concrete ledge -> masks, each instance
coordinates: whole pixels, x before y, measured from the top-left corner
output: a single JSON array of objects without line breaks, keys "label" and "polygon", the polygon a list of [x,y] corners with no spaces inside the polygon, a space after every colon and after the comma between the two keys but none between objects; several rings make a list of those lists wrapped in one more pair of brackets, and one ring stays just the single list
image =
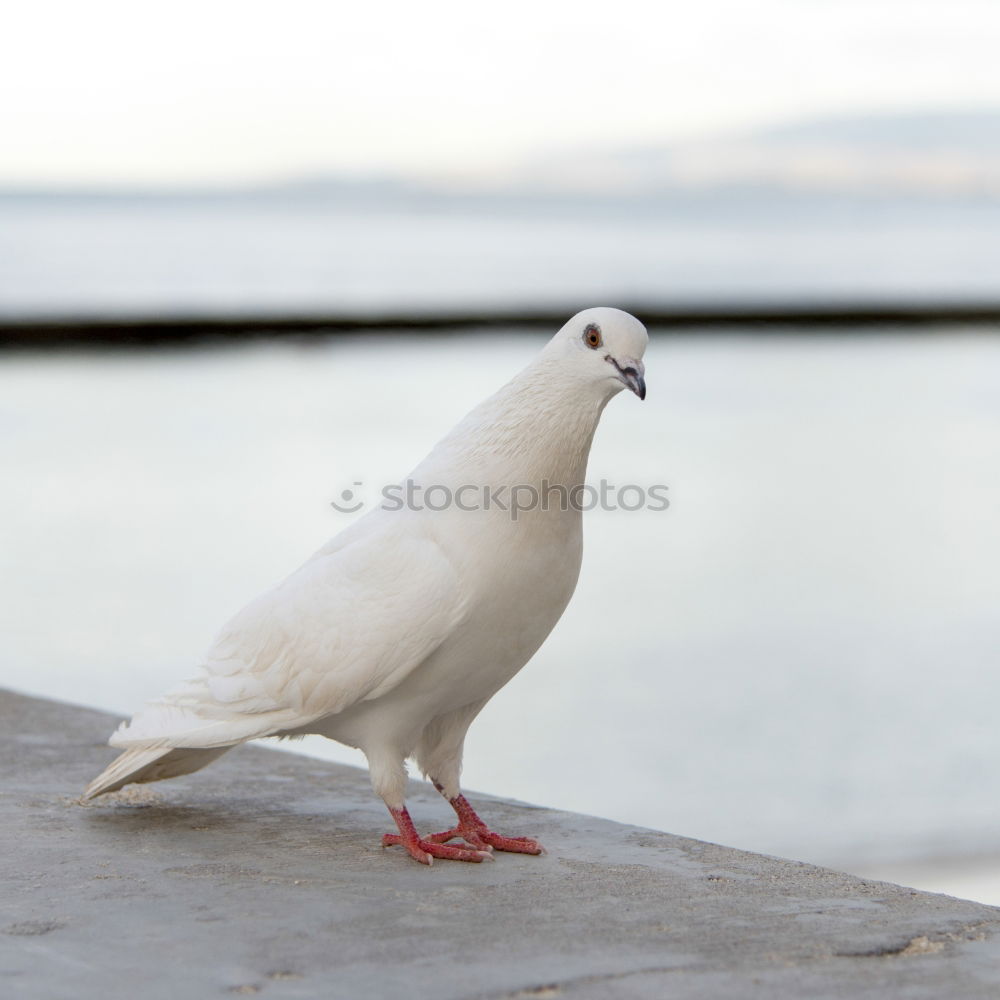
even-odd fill
[{"label": "concrete ledge", "polygon": [[[494,864],[439,863],[429,870],[377,845],[389,819],[361,771],[255,747],[241,748],[198,775],[122,793],[85,807],[75,801],[81,788],[113,755],[104,743],[114,719],[102,713],[0,691],[0,995],[6,998],[167,998],[257,994],[274,998],[554,998],[995,997],[1000,995],[1000,909],[855,878],[830,871],[592,818],[498,801],[483,802],[483,813],[505,831],[538,835],[551,851],[545,858],[500,855]],[[410,804],[419,827],[439,829],[450,817],[435,792],[415,783]]]}]

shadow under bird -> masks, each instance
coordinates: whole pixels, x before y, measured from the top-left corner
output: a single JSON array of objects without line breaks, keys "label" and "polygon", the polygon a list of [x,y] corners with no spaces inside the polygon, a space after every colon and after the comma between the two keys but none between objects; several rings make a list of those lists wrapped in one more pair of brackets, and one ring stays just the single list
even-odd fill
[{"label": "shadow under bird", "polygon": [[[468,727],[492,696],[533,656],[559,619],[575,590],[582,558],[582,514],[570,495],[584,483],[591,442],[605,405],[624,387],[645,398],[643,357],[648,341],[645,327],[631,315],[613,308],[592,308],[573,316],[524,370],[468,414],[408,477],[417,485],[473,489],[479,498],[526,483],[547,495],[515,518],[499,504],[468,504],[441,510],[378,507],[354,522],[282,582],[250,603],[221,630],[195,677],[147,705],[112,735],[110,744],[125,751],[85,789],[88,799],[135,782],[150,782],[194,772],[240,743],[259,737],[319,734],[364,751],[374,789],[387,805],[399,831],[383,837],[383,846],[402,845],[416,861],[431,865],[433,858],[479,862],[498,850],[539,855],[543,847],[531,838],[503,836],[491,830],[461,793],[459,781],[464,740]],[[406,760],[410,755],[454,809],[458,821],[450,830],[420,837],[405,806]]]}]

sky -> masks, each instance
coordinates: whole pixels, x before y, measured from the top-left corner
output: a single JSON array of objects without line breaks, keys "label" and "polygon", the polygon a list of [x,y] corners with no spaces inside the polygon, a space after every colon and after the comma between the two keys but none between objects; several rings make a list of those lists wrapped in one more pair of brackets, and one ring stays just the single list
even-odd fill
[{"label": "sky", "polygon": [[700,0],[682,3],[514,0],[498,6],[446,0],[387,2],[207,0],[139,4],[132,0],[38,0],[9,6],[0,45],[0,182],[50,185],[239,183],[323,173],[476,175],[554,153],[656,144],[830,114],[1000,106],[1000,4],[993,0]]}]

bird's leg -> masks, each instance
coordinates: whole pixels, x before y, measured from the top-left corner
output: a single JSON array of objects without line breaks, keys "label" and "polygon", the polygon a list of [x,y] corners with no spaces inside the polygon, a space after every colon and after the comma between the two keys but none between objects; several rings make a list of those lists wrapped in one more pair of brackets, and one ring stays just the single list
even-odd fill
[{"label": "bird's leg", "polygon": [[463,839],[472,847],[482,852],[494,850],[540,855],[544,850],[537,841],[529,838],[505,837],[493,832],[477,814],[461,792],[459,782],[464,738],[470,723],[487,702],[483,701],[468,705],[439,717],[426,727],[417,745],[416,756],[421,769],[443,797],[447,799],[457,814],[458,822],[452,829],[423,838],[428,842],[442,844],[457,838]]},{"label": "bird's leg", "polygon": [[430,866],[435,858],[474,862],[480,862],[490,857],[492,853],[467,847],[460,847],[431,842],[420,838],[405,805],[405,792],[407,776],[404,764],[404,754],[391,745],[377,745],[365,749],[374,791],[382,798],[394,819],[399,833],[385,835],[382,839],[382,847],[402,845],[414,860]]},{"label": "bird's leg", "polygon": [[481,852],[495,849],[501,851],[539,855],[544,853],[544,848],[537,840],[525,837],[506,837],[492,831],[478,815],[463,794],[459,793],[453,797],[448,796],[444,787],[435,780],[434,785],[440,793],[448,799],[458,817],[458,824],[450,830],[428,836],[425,841],[440,844],[459,837]]},{"label": "bird's leg", "polygon": [[396,808],[388,807],[399,829],[399,834],[385,834],[382,839],[382,847],[399,845],[405,847],[411,857],[423,864],[431,865],[434,858],[474,862],[481,862],[491,857],[489,849],[479,849],[472,845],[472,849],[453,846],[428,838],[420,838],[406,807]]}]

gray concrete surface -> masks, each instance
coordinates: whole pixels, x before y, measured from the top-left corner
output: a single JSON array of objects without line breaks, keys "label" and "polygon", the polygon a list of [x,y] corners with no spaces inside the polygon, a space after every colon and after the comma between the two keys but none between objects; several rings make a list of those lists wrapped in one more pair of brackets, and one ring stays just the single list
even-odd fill
[{"label": "gray concrete surface", "polygon": [[[83,786],[113,755],[104,742],[115,719],[102,713],[0,691],[0,998],[159,998],[258,995],[268,998],[488,998],[649,998],[1000,997],[1000,909],[859,879],[831,871],[578,815],[475,797],[485,817],[504,832],[538,835],[551,852],[543,858],[501,855],[490,865],[439,862],[429,870],[378,844],[389,818],[358,770],[255,747],[242,747],[199,774],[118,794],[85,806],[76,799]],[[420,829],[442,829],[450,812],[434,791],[414,781],[410,805]]]}]

